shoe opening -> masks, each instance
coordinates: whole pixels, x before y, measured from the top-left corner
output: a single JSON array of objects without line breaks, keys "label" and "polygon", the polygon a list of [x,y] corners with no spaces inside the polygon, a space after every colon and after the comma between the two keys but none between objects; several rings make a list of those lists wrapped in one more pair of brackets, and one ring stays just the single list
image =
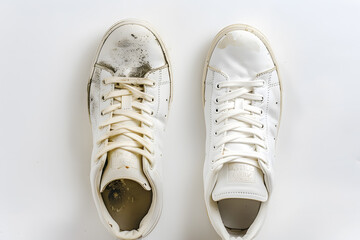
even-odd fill
[{"label": "shoe opening", "polygon": [[109,183],[101,194],[105,205],[108,211],[111,216],[117,223],[121,231],[129,231],[138,229],[142,220],[149,210],[152,202],[152,191],[148,191],[143,188],[140,184],[134,181],[126,179],[119,179]]},{"label": "shoe opening", "polygon": [[244,236],[249,228],[252,224],[257,216],[260,208],[261,202],[256,200],[244,199],[232,198],[230,199],[226,199],[218,201],[218,206],[221,217],[225,227],[230,234],[240,236]]}]

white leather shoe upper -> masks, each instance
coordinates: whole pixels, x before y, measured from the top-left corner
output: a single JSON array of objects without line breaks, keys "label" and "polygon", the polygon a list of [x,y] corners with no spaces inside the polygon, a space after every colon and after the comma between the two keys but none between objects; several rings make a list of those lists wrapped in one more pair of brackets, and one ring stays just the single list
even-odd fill
[{"label": "white leather shoe upper", "polygon": [[[160,216],[162,207],[162,158],[163,138],[171,100],[172,88],[171,71],[167,54],[163,44],[159,37],[146,23],[135,20],[127,20],[115,24],[105,35],[100,45],[93,67],[88,87],[88,93],[89,111],[93,135],[93,147],[91,163],[91,174],[90,178],[94,200],[100,217],[105,226],[119,239],[136,239],[148,235],[156,225]],[[125,231],[119,228],[118,224],[110,215],[104,203],[101,193],[108,184],[117,178],[131,179],[139,183],[146,191],[152,191],[152,201],[148,212],[142,220],[138,229]],[[105,167],[110,169],[105,171]]]},{"label": "white leather shoe upper", "polygon": [[[255,236],[262,224],[270,195],[271,197],[273,172],[272,166],[275,156],[275,143],[279,125],[281,109],[281,89],[276,65],[270,48],[264,37],[257,30],[245,25],[231,25],[220,32],[214,40],[206,61],[204,72],[204,110],[206,125],[206,154],[204,166],[204,175],[205,201],[209,217],[216,232],[224,239],[251,239]],[[219,209],[218,201],[225,199],[246,199],[258,201],[260,206],[256,217],[248,229],[240,233],[226,228]]]}]

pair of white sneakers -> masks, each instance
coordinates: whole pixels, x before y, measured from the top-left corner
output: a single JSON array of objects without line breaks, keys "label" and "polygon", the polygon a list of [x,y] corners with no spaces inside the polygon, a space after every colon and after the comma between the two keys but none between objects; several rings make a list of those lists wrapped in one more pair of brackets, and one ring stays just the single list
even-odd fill
[{"label": "pair of white sneakers", "polygon": [[[94,200],[101,219],[105,226],[119,239],[139,239],[149,234],[158,222],[162,210],[163,192],[162,163],[163,159],[162,150],[165,145],[163,137],[173,93],[172,88],[173,79],[168,54],[158,34],[146,23],[136,20],[127,20],[115,24],[105,35],[100,45],[94,62],[88,87],[88,104],[93,136],[93,149],[91,163],[91,183]],[[209,51],[205,64],[203,79],[203,96],[206,125],[206,156],[203,173],[206,205],[209,217],[213,226],[222,239],[252,239],[261,227],[272,190],[272,166],[281,110],[281,90],[276,62],[269,46],[263,35],[253,28],[245,25],[231,25],[222,30],[215,38]]]}]

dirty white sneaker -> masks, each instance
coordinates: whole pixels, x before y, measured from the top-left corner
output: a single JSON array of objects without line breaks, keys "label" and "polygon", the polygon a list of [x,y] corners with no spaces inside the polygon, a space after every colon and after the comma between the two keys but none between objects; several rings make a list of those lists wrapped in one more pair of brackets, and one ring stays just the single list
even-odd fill
[{"label": "dirty white sneaker", "polygon": [[105,35],[98,50],[91,73],[88,89],[88,95],[89,111],[93,135],[93,149],[91,163],[91,183],[93,195],[98,212],[103,223],[118,239],[137,239],[150,233],[155,226],[159,219],[162,207],[162,156],[163,138],[171,97],[171,71],[168,57],[163,44],[159,37],[146,23],[136,20],[127,20],[115,24]]},{"label": "dirty white sneaker", "polygon": [[263,35],[256,30],[246,25],[231,25],[222,30],[216,37],[209,51],[205,65],[203,81],[204,85],[204,109],[206,124],[206,157],[204,165],[204,178],[205,200],[209,217],[213,226],[222,239],[252,239],[261,227],[271,194],[273,173],[272,165],[275,155],[275,143],[279,126],[281,105],[281,88],[276,64],[270,48]]}]

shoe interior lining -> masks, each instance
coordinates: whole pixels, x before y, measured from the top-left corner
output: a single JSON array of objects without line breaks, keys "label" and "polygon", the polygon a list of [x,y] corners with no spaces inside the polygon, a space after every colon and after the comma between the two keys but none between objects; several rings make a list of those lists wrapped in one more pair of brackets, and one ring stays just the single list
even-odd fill
[{"label": "shoe interior lining", "polygon": [[246,234],[247,229],[251,226],[258,214],[261,202],[255,200],[243,199],[238,199],[232,198],[234,199],[226,199],[218,201],[218,205],[221,217],[224,224],[228,231],[236,234],[237,235],[242,235]]},{"label": "shoe interior lining", "polygon": [[129,231],[138,229],[141,221],[148,212],[150,208],[152,200],[152,191],[148,191],[144,189],[141,185],[134,181],[126,179],[119,179],[121,180],[116,180],[107,185],[105,189],[102,193],[102,197],[104,201],[106,207],[108,211],[111,216],[117,223],[121,231]]}]

